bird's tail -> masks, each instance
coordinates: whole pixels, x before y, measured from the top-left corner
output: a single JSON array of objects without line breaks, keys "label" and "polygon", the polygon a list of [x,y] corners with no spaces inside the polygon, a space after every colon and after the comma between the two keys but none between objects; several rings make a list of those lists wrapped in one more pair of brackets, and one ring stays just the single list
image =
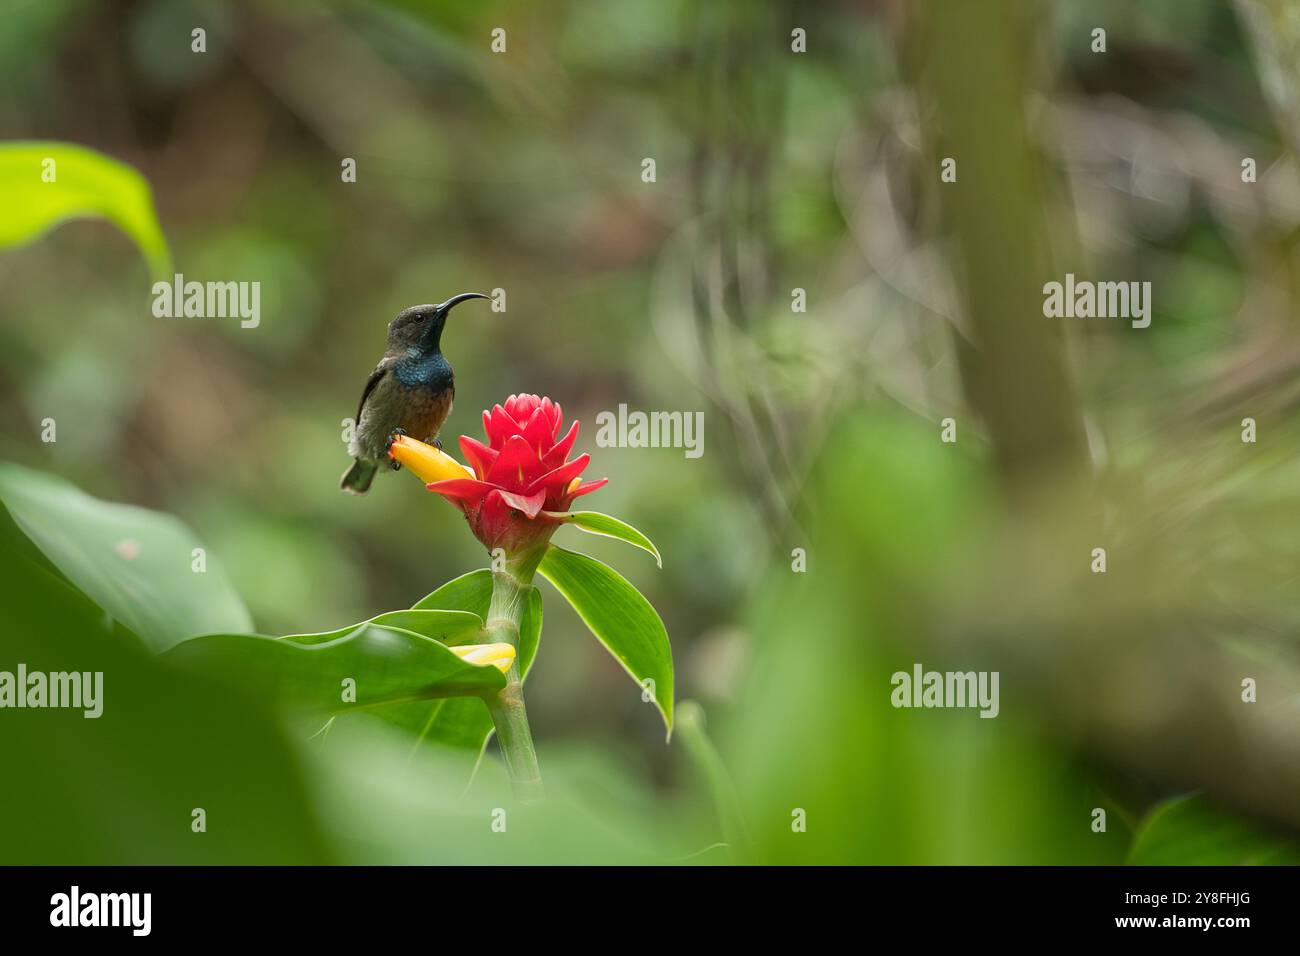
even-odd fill
[{"label": "bird's tail", "polygon": [[373,463],[357,459],[349,469],[343,475],[340,484],[340,489],[350,494],[361,495],[367,492],[379,467]]}]

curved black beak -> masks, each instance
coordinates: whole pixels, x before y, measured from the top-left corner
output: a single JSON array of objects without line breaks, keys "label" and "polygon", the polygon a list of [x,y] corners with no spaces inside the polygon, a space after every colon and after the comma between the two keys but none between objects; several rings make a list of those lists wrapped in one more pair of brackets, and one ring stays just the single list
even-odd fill
[{"label": "curved black beak", "polygon": [[436,349],[440,347],[440,341],[446,319],[451,309],[458,304],[469,299],[487,299],[491,297],[478,293],[463,293],[452,297],[435,307],[433,319],[429,323],[423,338],[422,346],[427,349]]},{"label": "curved black beak", "polygon": [[437,306],[438,313],[447,314],[454,306],[464,301],[477,298],[482,299],[487,299],[491,297],[483,294],[470,292],[456,295],[450,298]]}]

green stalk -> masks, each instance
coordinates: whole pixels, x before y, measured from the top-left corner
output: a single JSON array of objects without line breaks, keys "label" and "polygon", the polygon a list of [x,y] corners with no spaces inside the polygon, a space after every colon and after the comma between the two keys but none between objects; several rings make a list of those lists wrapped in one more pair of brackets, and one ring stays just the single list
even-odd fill
[{"label": "green stalk", "polygon": [[[516,797],[523,802],[539,803],[544,795],[540,771],[525,708],[519,659],[517,655],[507,674],[507,685],[495,695],[485,698]],[[518,650],[523,612],[534,574],[544,552],[544,547],[534,556],[508,561],[504,570],[493,570],[493,591],[485,629],[485,642],[507,642]]]}]

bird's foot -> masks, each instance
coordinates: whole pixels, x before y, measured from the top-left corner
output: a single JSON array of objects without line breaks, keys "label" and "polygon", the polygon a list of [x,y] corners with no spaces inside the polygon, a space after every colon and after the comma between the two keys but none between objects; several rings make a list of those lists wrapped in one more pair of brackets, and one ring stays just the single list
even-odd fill
[{"label": "bird's foot", "polygon": [[435,437],[429,437],[425,439],[425,443],[433,446],[441,452],[443,449],[443,444],[439,438]]},{"label": "bird's foot", "polygon": [[[406,431],[398,426],[388,435],[385,448],[386,453],[390,453],[392,445],[398,437],[406,435]],[[390,456],[390,466],[393,471],[397,471],[401,469],[401,464]]]}]

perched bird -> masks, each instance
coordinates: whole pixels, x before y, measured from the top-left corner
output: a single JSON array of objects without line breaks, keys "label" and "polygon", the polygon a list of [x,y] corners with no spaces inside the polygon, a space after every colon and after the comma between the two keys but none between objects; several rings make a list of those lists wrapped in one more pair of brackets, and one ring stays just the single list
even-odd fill
[{"label": "perched bird", "polygon": [[417,305],[404,310],[389,324],[386,352],[368,380],[360,400],[349,452],[357,460],[342,477],[340,489],[353,494],[365,494],[377,471],[385,461],[393,436],[405,433],[430,443],[436,443],[436,436],[451,410],[454,393],[453,369],[441,352],[441,336],[449,311],[459,303],[471,298],[489,298],[479,293],[463,293],[436,305]]}]

